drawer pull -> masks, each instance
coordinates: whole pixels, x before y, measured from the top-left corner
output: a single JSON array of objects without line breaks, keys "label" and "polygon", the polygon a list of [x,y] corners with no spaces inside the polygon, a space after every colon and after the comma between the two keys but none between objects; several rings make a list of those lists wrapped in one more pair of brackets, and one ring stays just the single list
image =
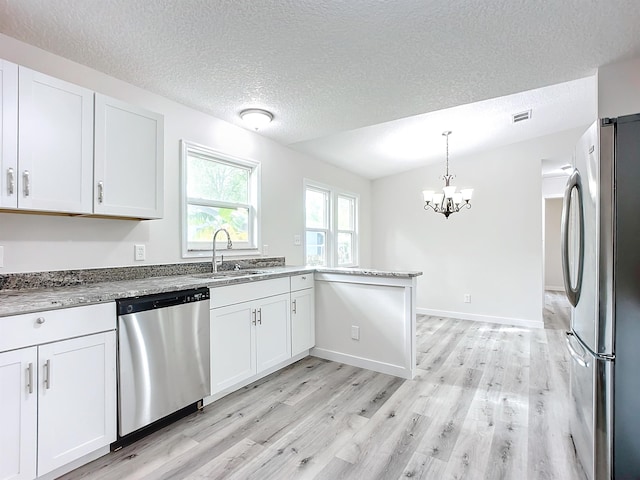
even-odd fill
[{"label": "drawer pull", "polygon": [[33,393],[33,363],[29,363],[27,369],[26,368],[27,378],[27,383],[28,393],[31,394]]},{"label": "drawer pull", "polygon": [[40,325],[44,324],[45,322],[45,318],[43,317],[39,317],[36,319],[36,323]]},{"label": "drawer pull", "polygon": [[302,276],[301,278],[302,280],[306,280],[306,276]]}]

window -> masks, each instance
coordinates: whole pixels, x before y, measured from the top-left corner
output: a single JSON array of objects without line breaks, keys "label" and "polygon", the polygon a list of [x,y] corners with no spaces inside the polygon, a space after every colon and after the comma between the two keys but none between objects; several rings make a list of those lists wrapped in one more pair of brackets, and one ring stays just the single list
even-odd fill
[{"label": "window", "polygon": [[305,186],[305,264],[313,266],[353,266],[357,264],[357,219],[358,199],[356,195],[343,192],[338,192],[332,187],[326,186],[306,181]]},{"label": "window", "polygon": [[[183,256],[204,256],[211,255],[213,234],[217,229],[224,228],[229,232],[234,248],[229,254],[239,254],[258,253],[258,205],[259,163],[243,159],[235,158],[183,140],[182,145],[183,214],[182,229]],[[226,248],[226,236],[219,234],[217,238],[220,248]]]}]

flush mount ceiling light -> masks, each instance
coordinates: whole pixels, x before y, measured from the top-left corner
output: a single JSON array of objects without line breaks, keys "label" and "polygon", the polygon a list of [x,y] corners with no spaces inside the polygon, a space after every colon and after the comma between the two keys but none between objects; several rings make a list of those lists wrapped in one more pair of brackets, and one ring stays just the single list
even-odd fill
[{"label": "flush mount ceiling light", "polygon": [[245,123],[253,129],[257,131],[259,129],[270,123],[273,119],[273,114],[265,110],[261,109],[247,109],[240,112],[240,116]]},{"label": "flush mount ceiling light", "polygon": [[445,185],[443,188],[443,193],[437,193],[427,190],[423,191],[424,203],[425,201],[424,209],[427,210],[430,208],[437,213],[442,213],[447,219],[450,214],[458,212],[463,208],[471,208],[470,200],[471,200],[473,189],[463,189],[459,192],[456,192],[456,187],[449,184],[455,175],[449,175],[449,151],[448,138],[452,131],[446,131],[441,134],[446,137],[446,168],[444,177],[442,177],[445,181]]}]

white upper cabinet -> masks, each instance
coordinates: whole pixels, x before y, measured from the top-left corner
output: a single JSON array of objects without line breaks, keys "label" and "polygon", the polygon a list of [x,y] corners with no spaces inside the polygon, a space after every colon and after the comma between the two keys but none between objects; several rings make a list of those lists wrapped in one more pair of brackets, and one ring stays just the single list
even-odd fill
[{"label": "white upper cabinet", "polygon": [[17,208],[17,150],[18,132],[17,128],[18,116],[18,66],[14,64],[0,59],[0,165],[1,169],[0,176],[0,207]]},{"label": "white upper cabinet", "polygon": [[95,214],[146,219],[163,218],[163,153],[164,149],[163,128],[163,116],[96,93],[95,98],[95,161],[93,210]]},{"label": "white upper cabinet", "polygon": [[18,196],[17,207],[22,209],[68,213],[92,213],[93,143],[93,91],[19,66],[18,164],[17,181]]}]

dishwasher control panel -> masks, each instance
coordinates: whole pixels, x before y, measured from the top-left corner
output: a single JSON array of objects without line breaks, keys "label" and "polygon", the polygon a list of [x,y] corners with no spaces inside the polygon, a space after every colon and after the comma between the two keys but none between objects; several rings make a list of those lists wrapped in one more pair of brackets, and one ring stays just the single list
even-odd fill
[{"label": "dishwasher control panel", "polygon": [[201,288],[168,292],[121,299],[117,300],[117,305],[118,315],[125,315],[150,310],[210,300],[210,290],[206,287]]}]

